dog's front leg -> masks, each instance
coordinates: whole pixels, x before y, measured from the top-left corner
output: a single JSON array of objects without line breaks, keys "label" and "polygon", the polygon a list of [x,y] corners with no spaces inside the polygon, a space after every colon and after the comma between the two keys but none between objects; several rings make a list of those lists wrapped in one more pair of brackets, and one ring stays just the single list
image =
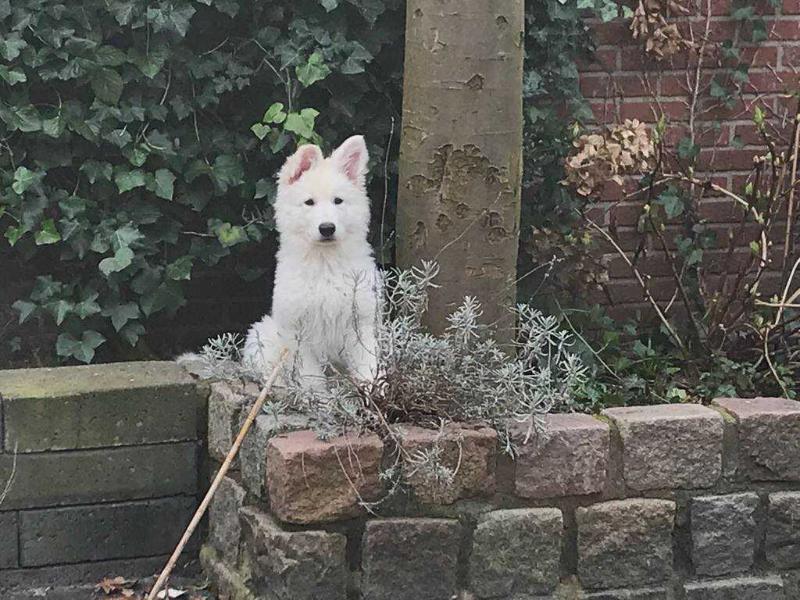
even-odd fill
[{"label": "dog's front leg", "polygon": [[346,358],[346,365],[351,374],[359,379],[364,381],[373,382],[378,377],[379,365],[377,342],[374,331],[370,328],[359,332],[358,338],[351,347]]}]

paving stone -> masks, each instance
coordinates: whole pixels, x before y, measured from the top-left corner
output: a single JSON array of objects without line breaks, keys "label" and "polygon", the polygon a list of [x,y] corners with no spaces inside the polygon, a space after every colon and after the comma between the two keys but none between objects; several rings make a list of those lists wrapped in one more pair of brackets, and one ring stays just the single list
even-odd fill
[{"label": "paving stone", "polygon": [[772,566],[782,569],[800,569],[800,492],[779,492],[770,494],[769,501],[765,547],[767,559]]},{"label": "paving stone", "polygon": [[173,362],[128,362],[103,365],[0,371],[0,392],[2,396],[5,426],[4,445],[6,452],[27,452],[108,447],[198,439],[207,393],[205,384],[198,384]]},{"label": "paving stone", "polygon": [[695,497],[691,503],[692,559],[696,574],[703,576],[715,576],[745,572],[753,566],[756,547],[756,513],[760,503],[758,495],[754,493],[741,493],[721,496]]},{"label": "paving stone", "polygon": [[362,551],[362,593],[365,600],[445,600],[454,596],[457,590],[457,565],[461,528],[456,520],[416,518],[370,520],[366,523]]},{"label": "paving stone", "polygon": [[346,550],[346,537],[342,534],[319,531],[299,531],[291,532],[282,530],[269,515],[253,507],[243,507],[240,512],[243,535],[242,571],[249,574],[249,583],[256,597],[262,600],[342,600],[346,599],[347,575]]},{"label": "paving stone", "polygon": [[716,399],[713,403],[728,412],[736,419],[738,436],[738,475],[754,481],[800,481],[800,402],[779,398],[734,399],[730,398]]},{"label": "paving stone", "polygon": [[704,582],[694,582],[685,584],[684,588],[687,600],[785,600],[784,589],[781,578],[776,576],[768,576],[766,577],[744,577]]},{"label": "paving stone", "polygon": [[443,487],[426,475],[424,470],[413,471],[405,464],[404,479],[412,489],[417,499],[425,503],[450,504],[460,499],[493,494],[495,490],[495,481],[497,446],[497,434],[495,430],[485,426],[450,423],[442,431],[414,426],[401,426],[402,446],[410,456],[436,448],[439,448],[441,464],[455,472],[452,484]]},{"label": "paving stone", "polygon": [[[197,442],[181,443],[28,454],[21,454],[16,457],[16,471],[13,484],[3,503],[3,509],[33,508],[73,504],[84,504],[196,493],[198,483]],[[6,481],[14,468],[14,455],[4,453],[0,458],[0,481]]]},{"label": "paving stone", "polygon": [[783,581],[787,600],[791,600],[800,598],[800,570],[795,570],[789,572],[783,573]]},{"label": "paving stone", "polygon": [[602,492],[606,484],[610,443],[610,428],[607,424],[588,415],[576,414],[558,414],[544,416],[545,429],[543,434],[524,443],[528,428],[525,423],[514,426],[512,434],[517,447],[515,478],[515,494],[521,497],[541,499],[592,494]]},{"label": "paving stone", "polygon": [[613,420],[621,436],[623,447],[623,469],[625,484],[633,490],[642,491],[657,489],[690,489],[712,487],[721,476],[723,436],[723,417],[714,410],[694,404],[673,404],[668,405],[614,408],[604,410],[602,414]]},{"label": "paving stone", "polygon": [[[210,457],[218,461],[223,461],[229,452],[240,429],[241,415],[243,408],[247,409],[254,398],[238,389],[234,390],[229,383],[217,382],[211,385],[211,390],[208,401],[208,450]],[[234,459],[233,468],[239,468],[239,458]]]},{"label": "paving stone", "polygon": [[16,512],[4,512],[0,514],[0,569],[7,569],[19,567],[18,550],[18,518]]},{"label": "paving stone", "polygon": [[239,511],[243,505],[246,493],[242,487],[229,477],[225,477],[220,484],[209,509],[209,542],[219,553],[223,560],[235,565],[238,557],[239,543],[241,535],[241,529],[239,517]]},{"label": "paving stone", "polygon": [[470,558],[470,588],[477,598],[511,597],[515,594],[524,593],[544,594],[552,592],[559,582],[560,560],[563,531],[563,518],[560,510],[555,508],[535,508],[492,511],[481,517],[474,532],[472,552]]},{"label": "paving stone", "polygon": [[584,587],[591,590],[597,589],[632,588],[657,585],[667,580],[672,572],[672,537],[676,508],[674,502],[654,499],[630,499],[600,503],[587,507],[579,507],[576,511],[578,534],[578,576]]},{"label": "paving stone", "polygon": [[200,561],[205,573],[210,579],[218,600],[257,600],[256,596],[249,590],[243,577],[232,567],[220,558],[214,549],[208,545],[204,545],[200,552]]},{"label": "paving stone", "polygon": [[582,600],[668,600],[669,596],[666,588],[650,588],[622,590],[607,590],[599,592],[589,593],[582,596]]},{"label": "paving stone", "polygon": [[32,567],[124,558],[145,557],[171,552],[188,524],[196,505],[195,498],[177,497],[155,500],[25,511],[20,513],[20,562],[22,567]]},{"label": "paving stone", "polygon": [[340,437],[325,441],[319,440],[313,431],[304,430],[280,435],[269,439],[267,453],[267,481],[271,509],[278,518],[288,523],[305,524],[333,521],[356,516],[363,513],[361,501],[377,500],[383,490],[380,475],[383,444],[376,434]]},{"label": "paving stone", "polygon": [[[307,416],[296,414],[281,415],[261,414],[256,418],[250,431],[243,441],[239,454],[242,483],[249,492],[260,498],[266,498],[266,465],[267,443],[273,436],[283,432],[307,429],[309,420]],[[240,421],[244,420],[240,414]]]}]

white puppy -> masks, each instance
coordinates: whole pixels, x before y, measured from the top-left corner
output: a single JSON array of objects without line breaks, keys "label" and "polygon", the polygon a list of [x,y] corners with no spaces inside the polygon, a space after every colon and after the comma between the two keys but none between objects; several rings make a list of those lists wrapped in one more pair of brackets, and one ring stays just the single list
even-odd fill
[{"label": "white puppy", "polygon": [[246,337],[243,360],[265,373],[269,372],[283,348],[290,349],[289,367],[302,385],[312,387],[324,386],[325,366],[330,365],[346,368],[353,376],[369,381],[376,376],[377,365],[375,329],[378,317],[379,277],[367,238],[370,215],[369,200],[364,186],[368,155],[363,136],[352,136],[325,159],[319,146],[303,145],[286,162],[278,176],[277,197],[274,205],[276,226],[280,239],[274,284],[272,313],[253,325]]}]

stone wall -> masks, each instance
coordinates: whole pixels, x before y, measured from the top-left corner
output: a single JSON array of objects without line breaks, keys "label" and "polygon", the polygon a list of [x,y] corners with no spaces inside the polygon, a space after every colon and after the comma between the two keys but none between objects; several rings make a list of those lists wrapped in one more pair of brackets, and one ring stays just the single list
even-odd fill
[{"label": "stone wall", "polygon": [[[394,454],[376,436],[321,441],[307,431],[301,415],[285,419],[263,414],[245,443],[236,471],[225,480],[212,506],[208,541],[201,551],[201,561],[217,586],[221,600],[294,600],[362,598],[369,600],[523,599],[684,600],[795,600],[800,598],[800,402],[764,399],[718,399],[713,406],[675,405],[607,409],[601,416],[555,415],[546,418],[546,435],[521,446],[515,462],[498,453],[495,431],[481,427],[452,427],[437,438],[436,432],[414,429],[405,439],[416,450],[438,443],[446,462],[461,464],[452,487],[443,495],[416,473],[407,473],[408,488],[383,501],[381,470],[394,463]],[[245,412],[247,396],[216,384],[209,399],[209,449],[213,459],[221,460]],[[521,440],[526,430],[520,425],[514,435]],[[367,513],[360,501],[375,502]]]},{"label": "stone wall", "polygon": [[109,575],[148,575],[160,569],[182,533],[197,504],[201,458],[200,448],[205,439],[207,387],[199,385],[172,363],[144,362],[78,367],[0,371],[0,599],[9,589],[65,584],[92,584]]}]

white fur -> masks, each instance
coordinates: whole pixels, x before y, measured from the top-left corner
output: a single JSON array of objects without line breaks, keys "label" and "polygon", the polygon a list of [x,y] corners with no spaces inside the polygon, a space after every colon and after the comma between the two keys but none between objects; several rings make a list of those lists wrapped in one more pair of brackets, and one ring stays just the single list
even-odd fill
[{"label": "white fur", "polygon": [[[268,374],[284,346],[290,350],[290,365],[304,386],[318,386],[324,384],[324,370],[327,365],[343,366],[353,375],[366,380],[374,378],[377,364],[375,335],[379,278],[367,236],[370,216],[369,203],[365,188],[365,178],[368,156],[363,136],[352,136],[326,159],[317,145],[302,146],[286,162],[279,174],[275,213],[276,226],[280,237],[274,285],[272,313],[253,325],[247,335],[243,359]],[[318,226],[331,222],[336,228],[332,241],[324,241]],[[309,198],[314,200],[314,206],[304,204]],[[343,201],[335,205],[336,197]]]}]

